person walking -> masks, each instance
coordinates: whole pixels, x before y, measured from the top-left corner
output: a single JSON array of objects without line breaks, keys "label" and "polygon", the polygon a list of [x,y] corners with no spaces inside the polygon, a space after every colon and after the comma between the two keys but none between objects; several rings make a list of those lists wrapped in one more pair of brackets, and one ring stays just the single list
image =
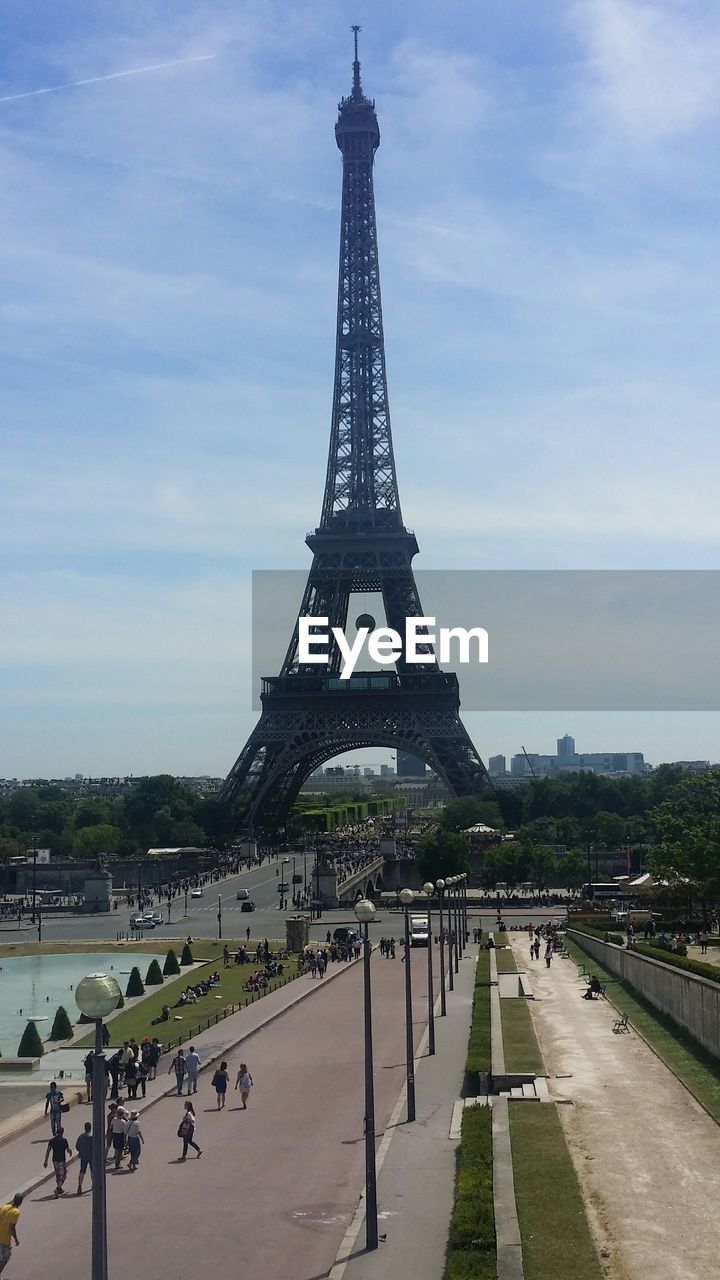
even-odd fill
[{"label": "person walking", "polygon": [[325,953],[321,951],[317,957],[317,968],[319,977],[323,978],[326,970],[327,962]]},{"label": "person walking", "polygon": [[249,925],[246,929],[246,942],[249,942],[250,938],[251,931]]},{"label": "person walking", "polygon": [[93,1076],[94,1066],[94,1054],[92,1050],[86,1055],[83,1061],[85,1075],[86,1097],[86,1103],[90,1103],[92,1100]]},{"label": "person walking", "polygon": [[136,1100],[137,1096],[138,1079],[137,1070],[137,1058],[131,1057],[125,1062],[125,1085],[127,1089],[128,1100]]},{"label": "person walking", "polygon": [[57,1133],[52,1136],[47,1145],[44,1163],[46,1169],[52,1153],[53,1167],[55,1172],[56,1184],[54,1195],[58,1196],[64,1194],[63,1185],[67,1175],[67,1158],[70,1153],[70,1147],[64,1135],[63,1127],[59,1126]]},{"label": "person walking", "polygon": [[0,1209],[0,1274],[10,1261],[12,1250],[12,1245],[20,1246],[16,1229],[24,1196],[20,1193],[16,1193],[11,1201],[4,1204]]},{"label": "person walking", "polygon": [[201,1061],[193,1045],[191,1045],[185,1059],[188,1083],[187,1092],[188,1096],[192,1093],[197,1093],[197,1082],[198,1072],[201,1065]]},{"label": "person walking", "polygon": [[152,1040],[147,1050],[149,1073],[148,1080],[155,1080],[157,1073],[157,1069],[162,1052],[162,1048],[156,1036]]},{"label": "person walking", "polygon": [[129,1171],[134,1172],[138,1168],[141,1152],[141,1145],[144,1144],[144,1138],[141,1131],[139,1119],[139,1112],[136,1110],[132,1110],[126,1125],[125,1134],[126,1143],[128,1148],[130,1159],[128,1167]]},{"label": "person walking", "polygon": [[111,1129],[114,1166],[116,1173],[120,1168],[125,1148],[125,1135],[126,1125],[128,1118],[128,1113],[123,1107],[118,1106],[111,1121]]},{"label": "person walking", "polygon": [[196,1124],[196,1118],[192,1101],[185,1101],[185,1108],[182,1120],[178,1128],[177,1135],[183,1140],[183,1150],[179,1161],[184,1161],[187,1156],[188,1147],[192,1146],[197,1154],[196,1158],[200,1158],[202,1151],[194,1139]]},{"label": "person walking", "polygon": [[80,1166],[78,1176],[77,1196],[82,1195],[82,1185],[84,1176],[89,1168],[92,1178],[92,1126],[90,1122],[86,1122],[83,1131],[76,1140],[75,1147],[80,1160]]},{"label": "person walking", "polygon": [[52,1136],[55,1136],[61,1130],[62,1118],[62,1106],[64,1102],[64,1096],[61,1090],[59,1090],[55,1081],[51,1081],[50,1088],[46,1094],[45,1107],[45,1115],[50,1115],[51,1129]]},{"label": "person walking", "polygon": [[550,970],[552,959],[553,951],[552,942],[548,941],[545,951],[545,959],[546,967]]},{"label": "person walking", "polygon": [[137,1088],[140,1087],[142,1099],[146,1097],[146,1091],[147,1081],[149,1077],[149,1067],[145,1058],[141,1058],[140,1060],[136,1060],[136,1077],[135,1098],[137,1098]]},{"label": "person walking", "polygon": [[217,1100],[217,1110],[224,1109],[229,1076],[227,1066],[227,1061],[222,1061],[219,1068],[215,1072],[212,1079],[212,1086],[215,1088]]},{"label": "person walking", "polygon": [[311,952],[308,961],[308,966],[310,970],[311,976],[314,979],[316,975],[318,964],[318,958],[315,952]]},{"label": "person walking", "polygon": [[240,1089],[241,1095],[242,1109],[247,1109],[247,1101],[252,1087],[254,1083],[252,1077],[249,1072],[246,1063],[242,1062],[237,1073],[235,1088],[236,1090]]},{"label": "person walking", "polygon": [[175,1073],[177,1090],[177,1096],[182,1096],[183,1083],[187,1070],[184,1052],[183,1048],[178,1048],[177,1052],[170,1065],[168,1070],[168,1074]]},{"label": "person walking", "polygon": [[106,1139],[105,1154],[107,1160],[112,1144],[112,1122],[118,1107],[118,1103],[114,1101],[110,1101],[106,1119],[106,1128],[105,1133]]}]

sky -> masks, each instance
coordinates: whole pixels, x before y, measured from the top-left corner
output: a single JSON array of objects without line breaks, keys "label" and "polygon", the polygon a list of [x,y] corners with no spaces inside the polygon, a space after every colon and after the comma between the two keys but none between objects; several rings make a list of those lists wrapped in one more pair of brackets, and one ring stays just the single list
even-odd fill
[{"label": "sky", "polygon": [[[390,404],[403,516],[420,540],[419,569],[689,569],[717,567],[720,537],[717,189],[720,13],[691,0],[546,0],[542,6],[514,1],[264,0],[23,4],[5,6],[0,99],[0,245],[4,283],[0,305],[0,777],[227,772],[255,722],[250,690],[250,576],[253,568],[308,568],[304,535],[319,519],[331,411],[341,168],[333,133],[339,97],[351,88],[351,22],[360,23],[363,88],[376,102],[382,138],[375,178]],[[467,714],[467,725],[481,753],[553,750],[556,736],[573,732],[580,750],[643,750],[649,760],[719,757],[717,714],[563,713]]]}]

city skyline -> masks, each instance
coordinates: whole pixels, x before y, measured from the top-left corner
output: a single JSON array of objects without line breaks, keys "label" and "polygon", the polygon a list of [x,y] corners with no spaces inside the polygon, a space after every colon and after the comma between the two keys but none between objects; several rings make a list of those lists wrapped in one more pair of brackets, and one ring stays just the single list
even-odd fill
[{"label": "city skyline", "polygon": [[[230,4],[117,7],[110,16],[69,2],[38,26],[29,12],[9,16],[0,120],[6,188],[2,502],[1,662],[3,710],[0,774],[226,772],[250,727],[249,574],[254,567],[309,567],[303,536],[318,518],[330,416],[339,176],[332,126],[351,63],[350,18],[320,4],[262,3],[242,15]],[[720,543],[716,497],[715,218],[711,188],[719,102],[714,69],[720,19],[676,6],[586,2],[508,16],[506,6],[414,6],[412,19],[396,0],[362,5],[362,63],[382,117],[377,196],[391,407],[404,513],[420,537],[419,568],[714,568]],[[575,735],[592,751],[620,741],[653,759],[714,758],[720,722],[715,714],[576,716]],[[483,756],[558,736],[551,714],[467,715],[467,727]]]}]

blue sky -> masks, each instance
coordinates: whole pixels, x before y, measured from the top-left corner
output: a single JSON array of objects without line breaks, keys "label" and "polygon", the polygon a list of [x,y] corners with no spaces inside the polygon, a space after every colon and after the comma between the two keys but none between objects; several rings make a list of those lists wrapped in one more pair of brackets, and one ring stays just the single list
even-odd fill
[{"label": "blue sky", "polygon": [[[376,100],[382,138],[375,168],[391,412],[404,518],[418,533],[423,568],[715,568],[720,540],[717,210],[720,14],[686,0],[513,3],[294,2],[7,5],[0,109],[2,301],[0,504],[0,775],[157,771],[225,773],[256,719],[250,708],[250,570],[309,566],[303,536],[319,517],[330,416],[341,172],[333,131],[338,98],[351,84],[351,21],[360,22],[364,88]],[[717,756],[717,715],[569,715],[467,717],[480,751],[549,750],[556,735],[575,731],[579,749],[642,749],[650,759]],[[214,57],[27,98],[29,91],[205,55]]]}]

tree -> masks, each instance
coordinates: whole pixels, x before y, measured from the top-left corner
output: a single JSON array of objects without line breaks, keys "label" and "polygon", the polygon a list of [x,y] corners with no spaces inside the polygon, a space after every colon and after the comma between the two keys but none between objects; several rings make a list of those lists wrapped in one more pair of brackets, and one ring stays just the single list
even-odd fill
[{"label": "tree", "polygon": [[181,970],[175,951],[171,948],[167,953],[163,967],[163,973],[165,976],[179,974]]},{"label": "tree", "polygon": [[185,942],[181,957],[181,965],[186,966],[194,963],[192,952],[189,944]]},{"label": "tree", "polygon": [[716,769],[698,775],[686,775],[670,791],[667,799],[650,813],[650,821],[658,842],[648,855],[647,862],[653,874],[666,880],[670,886],[697,896],[703,904],[720,897],[720,770]]},{"label": "tree", "polygon": [[71,1038],[73,1034],[73,1029],[66,1009],[61,1005],[57,1009],[50,1034],[49,1039],[53,1041],[65,1040]]},{"label": "tree", "polygon": [[464,832],[470,827],[478,823],[483,823],[494,828],[503,827],[504,825],[500,810],[495,800],[489,800],[476,796],[465,796],[450,800],[441,811],[440,818],[440,826],[444,831],[459,832]]},{"label": "tree", "polygon": [[156,985],[162,985],[164,980],[162,972],[159,965],[158,961],[155,957],[149,965],[145,980],[145,986]]},{"label": "tree", "polygon": [[145,990],[138,967],[133,967],[130,974],[125,994],[128,997],[135,997],[143,995]]},{"label": "tree", "polygon": [[42,1056],[44,1051],[41,1039],[34,1021],[28,1021],[20,1042],[17,1053],[17,1057],[25,1057],[36,1058]]},{"label": "tree", "polygon": [[106,823],[84,827],[76,833],[73,843],[73,855],[80,858],[97,857],[100,853],[115,854],[120,840],[120,832],[118,828]]},{"label": "tree", "polygon": [[90,797],[82,802],[77,809],[74,820],[75,829],[79,830],[83,828],[104,824],[113,824],[111,806],[104,800],[99,797]]},{"label": "tree", "polygon": [[435,831],[424,836],[418,841],[416,851],[416,863],[422,880],[430,880],[434,882],[439,878],[445,878],[468,871],[468,837],[461,833],[448,831]]}]

